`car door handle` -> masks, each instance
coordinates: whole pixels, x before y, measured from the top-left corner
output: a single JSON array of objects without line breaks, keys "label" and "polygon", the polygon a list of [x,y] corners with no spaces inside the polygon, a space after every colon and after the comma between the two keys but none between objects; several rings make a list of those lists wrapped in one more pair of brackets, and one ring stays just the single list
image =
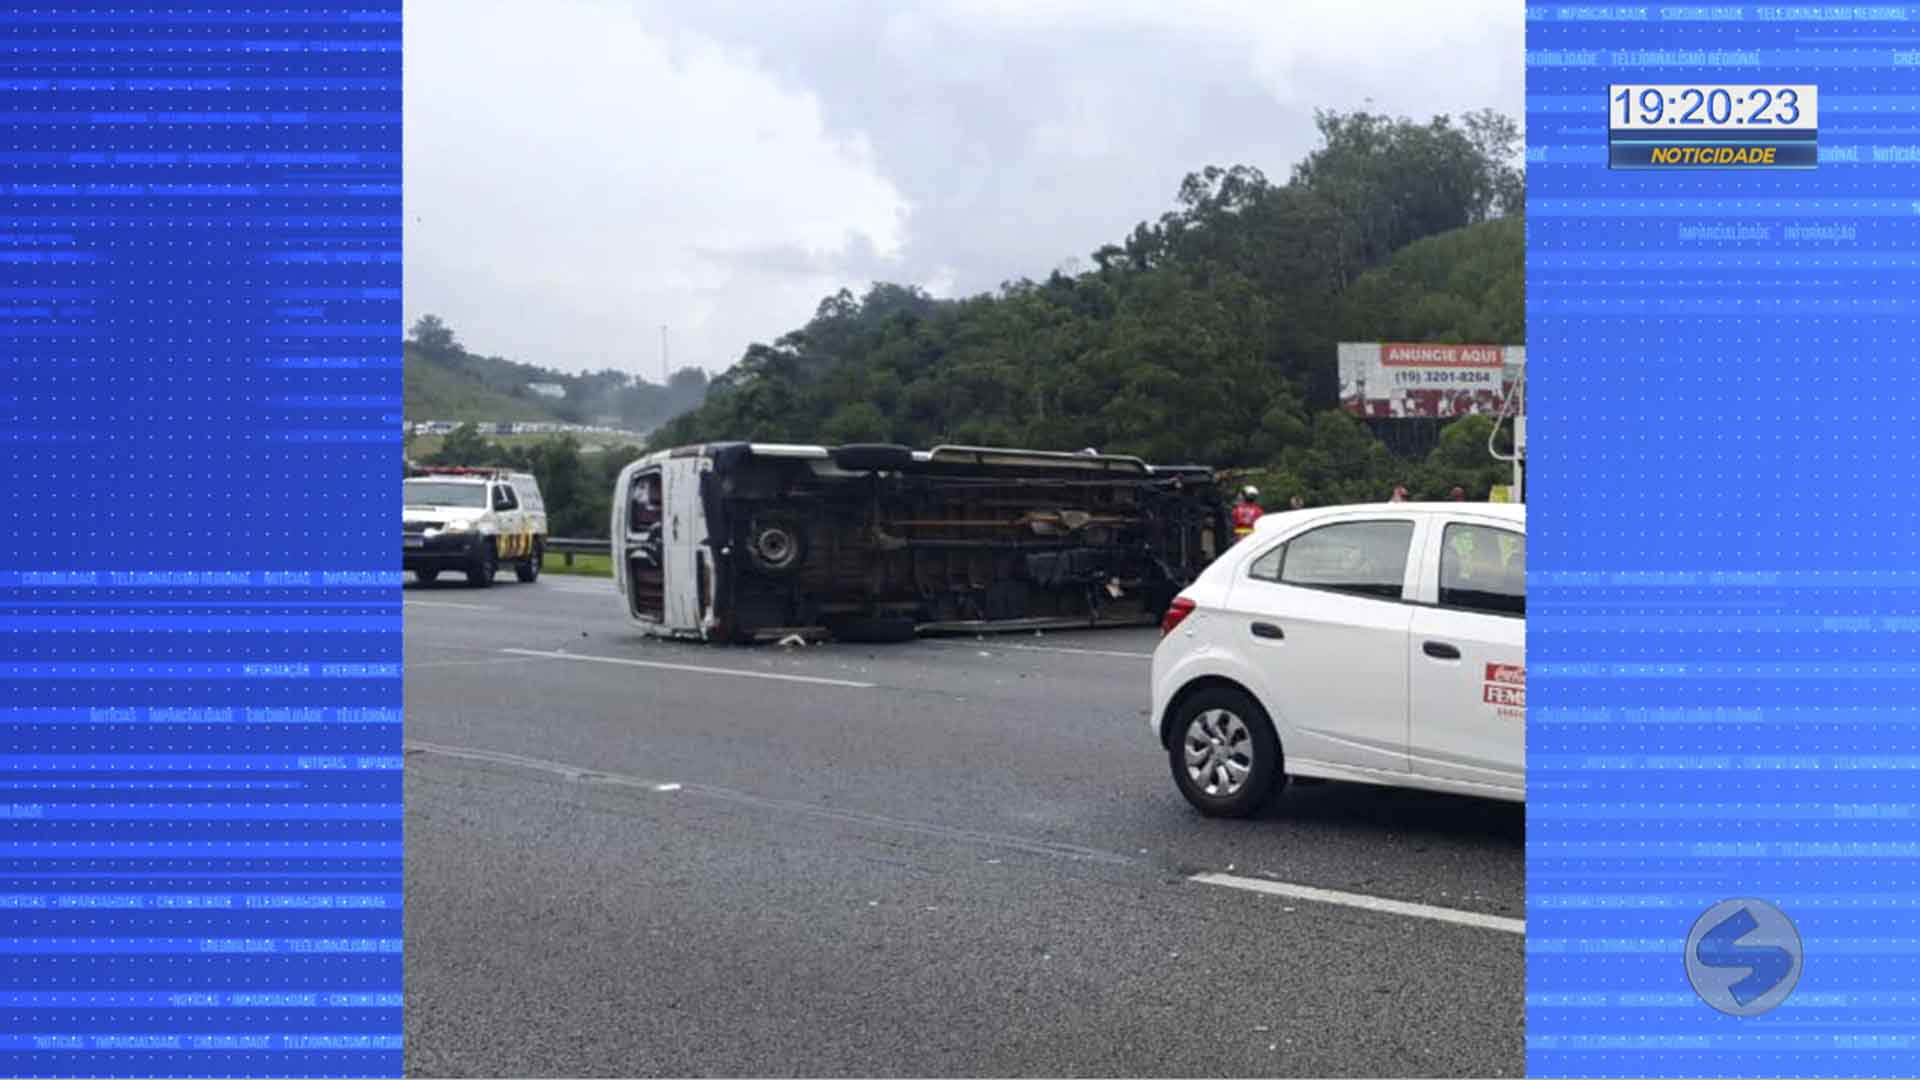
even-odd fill
[{"label": "car door handle", "polygon": [[1436,659],[1457,660],[1461,658],[1461,652],[1457,647],[1443,642],[1433,641],[1426,641],[1423,647],[1425,654]]},{"label": "car door handle", "polygon": [[1250,628],[1254,636],[1271,639],[1284,639],[1284,633],[1281,628],[1273,624],[1265,622],[1253,622]]}]

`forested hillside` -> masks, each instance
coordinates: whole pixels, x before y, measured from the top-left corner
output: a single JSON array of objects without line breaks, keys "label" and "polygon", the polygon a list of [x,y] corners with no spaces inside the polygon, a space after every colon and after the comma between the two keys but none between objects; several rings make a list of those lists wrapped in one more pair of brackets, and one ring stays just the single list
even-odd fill
[{"label": "forested hillside", "polygon": [[[1007,283],[990,295],[938,301],[913,288],[881,283],[860,297],[844,291],[822,302],[811,322],[771,343],[751,346],[736,367],[715,379],[704,406],[656,431],[652,446],[721,439],[980,443],[1135,453],[1157,461],[1309,470],[1306,454],[1333,455],[1335,473],[1370,474],[1376,444],[1363,427],[1336,413],[1335,343],[1344,340],[1524,343],[1522,183],[1518,128],[1507,118],[1484,112],[1420,123],[1363,113],[1319,115],[1320,145],[1280,183],[1249,167],[1210,168],[1186,178],[1174,210],[1095,252],[1086,271]],[[1315,489],[1333,498],[1332,475]],[[1380,472],[1407,471],[1388,459]]]},{"label": "forested hillside", "polygon": [[[946,301],[891,283],[828,297],[807,324],[768,344],[757,344],[709,385],[698,371],[681,371],[666,390],[612,373],[574,377],[466,352],[438,319],[422,320],[409,343],[408,416],[420,418],[414,395],[470,394],[474,409],[537,408],[584,418],[601,402],[636,426],[669,413],[683,413],[654,432],[650,447],[735,439],[818,442],[890,441],[919,446],[954,442],[1132,453],[1154,460],[1235,469],[1263,488],[1269,508],[1298,493],[1314,504],[1375,501],[1403,483],[1416,497],[1439,498],[1458,483],[1478,500],[1509,474],[1487,451],[1492,421],[1475,416],[1450,424],[1422,461],[1399,460],[1360,422],[1337,409],[1336,343],[1343,340],[1525,343],[1523,189],[1517,126],[1492,112],[1420,123],[1361,113],[1320,115],[1321,145],[1278,183],[1251,167],[1208,168],[1185,179],[1174,210],[1093,253],[1085,271],[1010,282],[989,294]],[[628,446],[585,457],[572,437],[503,448],[468,430],[450,439],[432,460],[448,464],[515,463],[539,474],[558,535],[605,535],[612,477],[641,450]],[[571,391],[565,407],[534,397],[523,389],[531,381],[564,381]]]},{"label": "forested hillside", "polygon": [[[454,331],[436,316],[427,315],[414,326],[404,346],[404,412],[408,420],[499,421],[546,421],[592,425],[608,418],[625,430],[644,431],[701,404],[709,382],[703,369],[688,367],[673,373],[665,387],[614,369],[571,375],[540,366],[469,352],[458,340]],[[527,388],[536,382],[564,386],[565,398],[544,398]]]}]

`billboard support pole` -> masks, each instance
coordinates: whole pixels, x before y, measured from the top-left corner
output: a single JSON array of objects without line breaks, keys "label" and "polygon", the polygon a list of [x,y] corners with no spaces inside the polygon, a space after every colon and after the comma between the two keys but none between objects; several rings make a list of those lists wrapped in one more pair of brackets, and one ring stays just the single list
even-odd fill
[{"label": "billboard support pole", "polygon": [[[1502,399],[1501,408],[1489,437],[1488,447],[1491,455],[1498,460],[1511,462],[1513,466],[1513,495],[1516,502],[1524,503],[1525,417],[1524,397],[1525,373],[1523,368],[1516,376],[1510,392]],[[1501,454],[1496,447],[1501,421],[1513,419],[1514,449],[1512,454]]]}]

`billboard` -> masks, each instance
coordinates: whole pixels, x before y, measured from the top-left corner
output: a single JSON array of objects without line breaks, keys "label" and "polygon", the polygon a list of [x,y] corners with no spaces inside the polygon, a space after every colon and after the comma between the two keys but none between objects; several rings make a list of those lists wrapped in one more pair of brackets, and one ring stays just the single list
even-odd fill
[{"label": "billboard", "polygon": [[1372,418],[1427,417],[1451,418],[1475,413],[1498,414],[1501,402],[1524,365],[1524,346],[1373,343],[1342,343],[1337,346],[1342,407],[1355,415]]}]

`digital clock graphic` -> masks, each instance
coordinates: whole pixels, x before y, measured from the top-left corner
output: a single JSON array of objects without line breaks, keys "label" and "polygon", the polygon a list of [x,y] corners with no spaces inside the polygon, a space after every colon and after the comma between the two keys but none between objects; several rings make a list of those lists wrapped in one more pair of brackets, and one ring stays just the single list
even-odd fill
[{"label": "digital clock graphic", "polygon": [[1811,169],[1817,164],[1818,88],[1812,85],[1788,84],[1723,85],[1666,84],[1662,85],[1613,85],[1608,88],[1609,165],[1617,169],[1698,168],[1768,168]]}]

